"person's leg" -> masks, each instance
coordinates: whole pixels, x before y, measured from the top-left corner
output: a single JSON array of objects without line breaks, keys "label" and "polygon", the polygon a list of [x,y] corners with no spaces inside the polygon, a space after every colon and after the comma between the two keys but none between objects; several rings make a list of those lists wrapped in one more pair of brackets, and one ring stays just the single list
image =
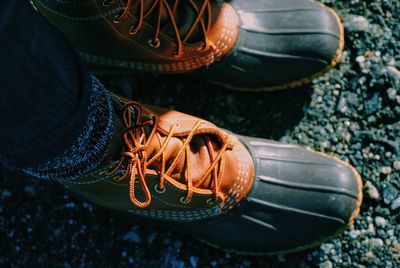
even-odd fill
[{"label": "person's leg", "polygon": [[112,135],[113,125],[113,115],[110,96],[101,84],[86,71],[74,49],[62,34],[36,13],[26,0],[15,5],[13,0],[2,0],[0,4],[0,110],[0,161],[4,167],[14,170],[21,170],[40,178],[69,178],[83,174],[98,164],[105,152]]}]

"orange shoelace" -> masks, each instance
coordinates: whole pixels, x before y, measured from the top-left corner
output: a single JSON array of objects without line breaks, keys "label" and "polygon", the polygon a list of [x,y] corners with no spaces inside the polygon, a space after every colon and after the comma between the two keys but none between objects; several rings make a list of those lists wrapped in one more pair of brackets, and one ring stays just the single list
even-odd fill
[{"label": "orange shoelace", "polygon": [[[189,203],[192,199],[194,187],[198,186],[211,175],[212,183],[211,189],[214,195],[215,202],[219,202],[219,190],[223,175],[224,169],[224,154],[227,149],[234,148],[226,138],[216,156],[209,136],[204,137],[211,163],[200,179],[193,186],[193,179],[191,175],[190,143],[197,132],[203,121],[199,120],[188,134],[183,139],[183,144],[170,166],[166,167],[167,160],[165,156],[165,151],[171,138],[174,137],[174,131],[177,125],[172,124],[169,132],[159,150],[149,160],[146,151],[155,135],[161,140],[161,135],[157,130],[157,118],[143,119],[143,111],[139,103],[133,102],[126,102],[123,112],[123,117],[124,123],[127,129],[123,134],[125,149],[118,164],[106,175],[112,175],[118,171],[121,167],[125,168],[125,173],[115,180],[122,180],[129,177],[129,194],[131,202],[136,206],[140,208],[146,208],[151,202],[151,195],[145,179],[147,167],[158,160],[161,161],[161,170],[157,171],[159,175],[159,183],[157,187],[159,191],[163,191],[165,186],[165,177],[170,176],[185,153],[186,168],[185,173],[185,180],[187,187],[187,196],[180,200],[183,203]],[[137,178],[145,195],[145,201],[139,201],[135,194],[135,184]],[[144,128],[146,126],[153,126],[152,131],[147,138]],[[135,111],[136,121],[132,124],[132,108]]]},{"label": "orange shoelace", "polygon": [[[138,33],[142,29],[144,21],[154,10],[158,9],[157,21],[153,37],[149,44],[155,47],[160,46],[159,36],[162,30],[161,27],[161,21],[163,12],[165,11],[174,30],[175,37],[177,41],[177,47],[176,56],[179,57],[183,55],[183,43],[188,41],[199,25],[200,25],[204,40],[203,50],[209,47],[209,42],[207,37],[207,33],[211,27],[211,7],[210,0],[204,0],[203,4],[199,7],[194,0],[182,0],[187,2],[197,14],[189,30],[184,37],[181,37],[175,17],[179,5],[181,0],[174,0],[173,6],[169,5],[168,0],[153,0],[153,2],[147,10],[145,10],[144,0],[126,0],[126,4],[121,13],[114,18],[114,23],[119,23],[130,14],[133,15],[131,10],[134,4],[139,2],[139,13],[136,17],[138,22],[129,29],[129,34],[134,35]],[[108,6],[116,0],[105,0]],[[207,18],[206,21],[203,17],[206,13]]]}]

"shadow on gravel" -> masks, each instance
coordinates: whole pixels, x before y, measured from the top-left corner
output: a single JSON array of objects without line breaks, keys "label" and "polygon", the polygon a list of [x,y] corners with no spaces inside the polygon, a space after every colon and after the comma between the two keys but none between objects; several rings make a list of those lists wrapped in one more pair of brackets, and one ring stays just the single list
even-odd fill
[{"label": "shadow on gravel", "polygon": [[206,119],[222,127],[243,135],[255,136],[277,140],[292,130],[303,117],[310,101],[313,90],[311,86],[290,90],[275,92],[255,93],[234,91],[225,89],[218,86],[184,76],[152,75],[139,75],[132,77],[121,77],[117,79],[103,79],[107,85],[109,89],[144,103],[168,107]]}]

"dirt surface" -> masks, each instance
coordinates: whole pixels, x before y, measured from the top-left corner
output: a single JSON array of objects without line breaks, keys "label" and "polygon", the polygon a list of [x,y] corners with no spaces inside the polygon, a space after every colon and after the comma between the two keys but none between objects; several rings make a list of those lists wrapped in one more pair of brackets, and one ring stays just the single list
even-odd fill
[{"label": "dirt surface", "polygon": [[232,92],[186,76],[164,76],[142,75],[127,77],[101,77],[102,81],[111,89],[131,96],[143,102],[172,108],[205,118],[225,128],[241,134],[256,136],[304,145],[339,157],[355,166],[362,176],[365,184],[364,193],[365,197],[360,216],[351,229],[317,248],[293,254],[268,257],[252,257],[236,255],[213,249],[186,236],[173,232],[157,223],[103,209],[90,204],[67,192],[59,184],[39,181],[16,174],[9,174],[0,180],[0,267],[27,267],[216,267],[399,267],[400,257],[400,58],[400,4],[397,0],[365,1],[326,1],[326,4],[338,10],[344,21],[346,32],[346,45],[341,64],[309,86],[294,90],[269,94],[256,94]]}]

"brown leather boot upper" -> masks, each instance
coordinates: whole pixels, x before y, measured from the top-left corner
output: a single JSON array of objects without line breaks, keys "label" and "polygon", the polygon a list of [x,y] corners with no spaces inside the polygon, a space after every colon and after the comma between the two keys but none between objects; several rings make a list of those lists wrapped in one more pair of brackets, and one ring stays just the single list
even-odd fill
[{"label": "brown leather boot upper", "polygon": [[167,220],[185,221],[199,219],[217,215],[222,211],[226,211],[232,207],[244,197],[252,186],[254,175],[254,167],[252,157],[242,143],[234,136],[218,128],[210,122],[175,111],[152,106],[143,105],[116,97],[114,98],[121,112],[122,128],[117,128],[114,141],[109,150],[108,158],[99,169],[84,177],[74,181],[63,182],[66,186],[79,194],[100,205],[111,208],[133,212],[145,216]]},{"label": "brown leather boot upper", "polygon": [[232,5],[228,3],[219,4],[218,1],[202,0],[187,0],[181,1],[157,0],[84,0],[74,3],[62,4],[55,1],[44,1],[34,0],[35,5],[46,18],[66,34],[69,38],[80,50],[86,61],[95,69],[101,66],[109,71],[110,67],[142,71],[163,72],[172,73],[192,71],[211,64],[225,55],[235,44],[239,30],[240,23],[238,15]]}]

